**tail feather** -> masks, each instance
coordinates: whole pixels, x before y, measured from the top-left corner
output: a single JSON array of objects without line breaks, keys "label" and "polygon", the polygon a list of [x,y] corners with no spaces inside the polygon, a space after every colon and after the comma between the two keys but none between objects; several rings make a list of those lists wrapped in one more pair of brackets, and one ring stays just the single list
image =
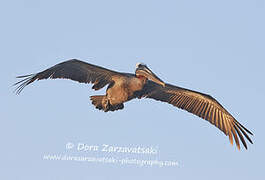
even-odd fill
[{"label": "tail feather", "polygon": [[119,109],[123,109],[124,107],[123,103],[114,105],[111,105],[108,100],[106,96],[104,95],[101,95],[97,96],[91,96],[90,98],[92,102],[93,106],[94,104],[96,108],[100,110],[104,110],[105,112],[119,110]]},{"label": "tail feather", "polygon": [[110,106],[109,110],[111,111],[120,110],[118,109],[123,109],[124,107],[123,102],[122,104],[112,105]]},{"label": "tail feather", "polygon": [[105,97],[106,96],[100,95],[102,96],[91,96],[90,99],[91,100],[93,105],[95,105],[96,108],[100,110],[101,110],[105,107],[103,107],[103,103],[102,102]]}]

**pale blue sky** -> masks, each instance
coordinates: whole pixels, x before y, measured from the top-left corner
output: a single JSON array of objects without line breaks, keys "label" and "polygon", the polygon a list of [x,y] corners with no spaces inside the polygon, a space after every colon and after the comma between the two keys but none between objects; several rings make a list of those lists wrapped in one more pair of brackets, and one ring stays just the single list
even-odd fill
[{"label": "pale blue sky", "polygon": [[[0,33],[2,98],[1,109],[1,146],[0,179],[22,179],[33,180],[62,179],[66,180],[75,179],[163,179],[191,178],[202,179],[264,179],[265,144],[264,119],[265,86],[264,82],[265,72],[265,15],[264,0],[208,1],[204,0],[200,1],[191,0],[181,1],[145,1],[141,0],[127,1],[94,1],[84,0],[66,1],[11,0],[0,2]],[[118,71],[134,72],[136,63],[140,61],[145,63],[166,82],[210,94],[226,107],[236,119],[253,132],[253,145],[249,144],[249,150],[237,151],[236,147],[230,145],[227,137],[211,124],[195,116],[167,104],[149,100],[135,100],[125,104],[125,110],[112,113],[106,113],[96,110],[89,100],[90,95],[103,94],[104,90],[97,92],[91,90],[91,85],[81,84],[67,80],[55,80],[39,81],[24,89],[21,95],[16,96],[11,85],[16,82],[15,76],[35,73],[70,58],[76,58]],[[174,160],[179,162],[180,167],[141,167],[134,165],[124,165],[65,161],[49,161],[41,159],[44,154],[61,154],[91,156],[102,156],[107,154],[66,150],[64,145],[68,142],[77,143],[82,142],[93,145],[109,144],[123,146],[153,146],[158,148],[159,154],[155,156],[136,156],[140,159]],[[122,155],[114,154],[115,158]],[[128,155],[126,157],[131,158],[135,156]]]}]

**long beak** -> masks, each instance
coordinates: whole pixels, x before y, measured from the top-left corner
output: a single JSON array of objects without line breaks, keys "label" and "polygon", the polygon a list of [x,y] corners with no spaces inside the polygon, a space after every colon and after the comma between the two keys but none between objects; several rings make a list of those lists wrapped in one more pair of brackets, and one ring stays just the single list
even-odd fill
[{"label": "long beak", "polygon": [[165,83],[159,78],[146,66],[142,66],[136,69],[136,75],[143,76],[147,78],[147,79],[163,86],[164,87],[165,87]]}]

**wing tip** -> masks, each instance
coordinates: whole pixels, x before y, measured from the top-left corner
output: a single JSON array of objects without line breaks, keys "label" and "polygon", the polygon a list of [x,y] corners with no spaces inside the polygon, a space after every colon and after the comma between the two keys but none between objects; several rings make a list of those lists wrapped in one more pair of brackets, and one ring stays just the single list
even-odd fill
[{"label": "wing tip", "polygon": [[18,86],[14,89],[13,93],[16,93],[14,94],[19,95],[24,88],[29,84],[35,80],[34,78],[36,74],[30,74],[28,75],[18,76],[15,78],[25,78],[13,84],[12,86]]}]

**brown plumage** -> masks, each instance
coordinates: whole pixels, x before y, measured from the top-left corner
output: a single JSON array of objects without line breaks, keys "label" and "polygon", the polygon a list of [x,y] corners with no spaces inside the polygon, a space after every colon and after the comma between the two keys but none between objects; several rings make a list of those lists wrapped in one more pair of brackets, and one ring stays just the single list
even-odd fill
[{"label": "brown plumage", "polygon": [[215,126],[221,130],[224,134],[229,136],[230,142],[233,145],[233,136],[239,150],[240,149],[240,145],[237,134],[246,149],[247,149],[247,145],[244,139],[243,134],[249,141],[249,142],[253,143],[249,137],[247,133],[254,135],[236,120],[219,102],[209,95],[198,92],[167,84],[163,87],[152,82],[149,82],[143,90],[143,97],[150,98],[160,101],[169,103],[179,108],[183,109],[200,117],[208,121]]},{"label": "brown plumage", "polygon": [[106,111],[113,111],[125,108],[124,107],[124,102],[128,101],[134,98],[151,98],[159,101],[166,102],[196,115],[208,121],[221,130],[224,134],[228,136],[232,145],[234,139],[238,149],[240,149],[239,138],[247,150],[247,145],[244,138],[245,136],[251,144],[252,142],[248,135],[249,134],[254,135],[242,125],[218,102],[212,97],[206,94],[186,89],[168,84],[166,84],[160,79],[144,64],[137,64],[135,74],[117,72],[81,61],[74,59],[57,64],[57,65],[38,73],[24,76],[20,76],[17,78],[25,78],[17,83],[16,93],[18,94],[22,91],[24,87],[36,80],[63,78],[69,79],[83,83],[93,83],[93,89],[98,90],[107,85],[106,95],[91,96],[92,103],[97,109]]}]

